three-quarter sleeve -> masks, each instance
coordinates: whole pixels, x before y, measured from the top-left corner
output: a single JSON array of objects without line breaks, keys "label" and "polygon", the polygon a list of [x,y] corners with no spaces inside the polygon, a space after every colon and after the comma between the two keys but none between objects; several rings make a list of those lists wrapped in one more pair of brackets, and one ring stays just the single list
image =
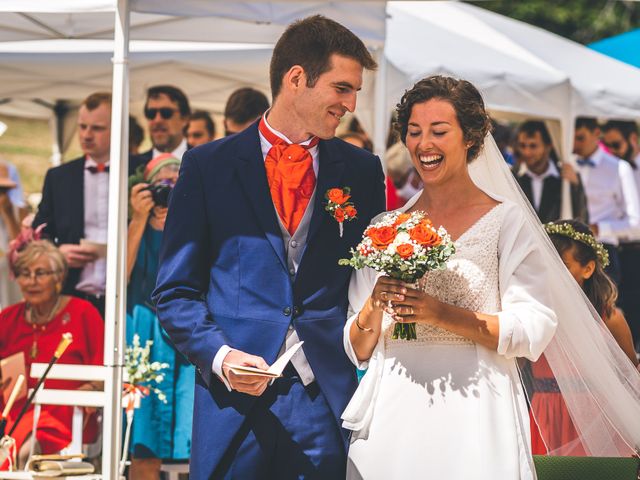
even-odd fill
[{"label": "three-quarter sleeve", "polygon": [[553,337],[557,324],[556,315],[550,307],[551,301],[542,254],[533,242],[534,234],[531,226],[527,225],[524,215],[516,205],[507,205],[501,229],[498,247],[499,263],[499,283],[501,299],[501,310],[498,314],[499,322],[499,330],[498,353],[508,358],[524,357],[533,361],[537,360]]}]

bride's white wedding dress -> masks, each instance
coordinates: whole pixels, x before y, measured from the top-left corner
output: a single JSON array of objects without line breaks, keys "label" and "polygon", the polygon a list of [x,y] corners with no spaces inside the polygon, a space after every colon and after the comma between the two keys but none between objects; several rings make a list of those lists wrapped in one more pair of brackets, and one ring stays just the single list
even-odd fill
[{"label": "bride's white wedding dress", "polygon": [[[345,351],[359,368],[369,368],[344,415],[345,426],[354,430],[349,453],[347,479],[471,479],[502,480],[535,478],[530,451],[529,419],[524,396],[517,370],[516,357],[537,358],[547,345],[556,327],[555,314],[544,305],[547,298],[544,266],[519,207],[508,200],[504,200],[482,217],[455,241],[456,251],[445,270],[428,272],[419,285],[424,291],[443,302],[477,312],[497,314],[500,320],[499,348],[494,351],[440,328],[418,323],[416,341],[392,340],[392,318],[384,314],[383,333],[369,362],[359,365],[349,340],[349,330],[356,315],[350,317],[345,329]],[[357,313],[372,291],[378,274],[369,268],[354,273],[349,293],[350,307]]]}]

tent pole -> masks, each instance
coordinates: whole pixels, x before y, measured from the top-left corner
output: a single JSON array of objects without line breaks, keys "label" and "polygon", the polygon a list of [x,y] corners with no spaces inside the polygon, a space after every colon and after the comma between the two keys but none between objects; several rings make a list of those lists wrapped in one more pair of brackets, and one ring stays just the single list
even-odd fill
[{"label": "tent pole", "polygon": [[122,420],[122,408],[121,410],[126,312],[126,241],[128,193],[127,183],[128,177],[128,114],[129,92],[128,82],[129,24],[129,0],[118,0],[115,15],[112,98],[108,226],[108,242],[106,295],[104,362],[107,370],[105,382],[105,403],[103,421],[102,479],[114,480],[118,478],[118,466],[121,454]]},{"label": "tent pole", "polygon": [[377,48],[377,56],[378,68],[376,75],[374,97],[374,135],[373,139],[374,149],[374,153],[383,159],[383,168],[386,172],[385,163],[383,157],[386,150],[386,142],[388,115],[386,110],[387,102],[387,87],[386,83],[387,77],[387,62],[384,50],[384,46]]},{"label": "tent pole", "polygon": [[[574,91],[570,81],[567,81],[568,99],[569,99],[563,120],[562,131],[563,146],[564,150],[562,158],[562,161],[568,163],[577,171],[576,159],[573,153],[573,148],[575,128],[575,120],[573,100]],[[561,209],[560,213],[561,219],[572,219],[574,215],[572,205],[570,184],[567,180],[563,180],[561,191]]]}]

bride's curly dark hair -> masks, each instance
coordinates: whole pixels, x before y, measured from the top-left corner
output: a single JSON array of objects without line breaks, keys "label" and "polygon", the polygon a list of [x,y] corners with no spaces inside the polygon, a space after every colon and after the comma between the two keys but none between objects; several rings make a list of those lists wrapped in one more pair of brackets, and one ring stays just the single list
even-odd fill
[{"label": "bride's curly dark hair", "polygon": [[394,124],[395,129],[399,132],[401,139],[405,145],[409,119],[414,105],[433,99],[439,99],[449,102],[453,107],[462,130],[465,142],[471,143],[467,155],[467,162],[474,160],[478,155],[483,145],[485,136],[491,127],[490,119],[485,109],[484,102],[481,95],[474,85],[467,81],[444,76],[437,75],[428,77],[419,81],[409,90],[405,92],[396,107],[397,119]]}]

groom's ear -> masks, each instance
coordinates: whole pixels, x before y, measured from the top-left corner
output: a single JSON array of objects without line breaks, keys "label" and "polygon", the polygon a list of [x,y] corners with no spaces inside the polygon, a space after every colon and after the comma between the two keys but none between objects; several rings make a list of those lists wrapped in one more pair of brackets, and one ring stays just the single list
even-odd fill
[{"label": "groom's ear", "polygon": [[287,71],[283,78],[283,88],[290,90],[296,90],[306,85],[306,75],[303,67],[299,65],[294,65]]}]

